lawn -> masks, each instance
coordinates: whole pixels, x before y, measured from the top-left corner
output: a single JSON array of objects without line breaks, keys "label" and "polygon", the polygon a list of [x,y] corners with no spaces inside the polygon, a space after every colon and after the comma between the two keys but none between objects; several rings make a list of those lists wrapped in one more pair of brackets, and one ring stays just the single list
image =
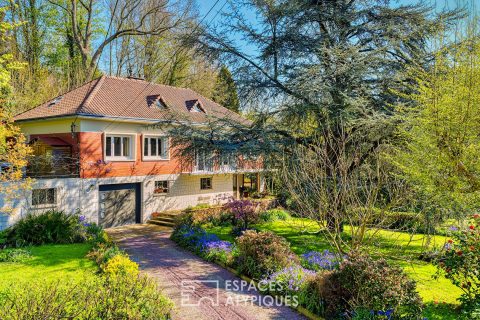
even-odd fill
[{"label": "lawn", "polygon": [[70,244],[66,245],[46,245],[27,248],[32,253],[32,258],[26,261],[17,263],[0,263],[0,290],[7,288],[12,284],[27,281],[65,281],[80,282],[87,277],[94,277],[97,267],[95,263],[85,257],[92,246],[88,244]]},{"label": "lawn", "polygon": [[[406,233],[386,230],[370,231],[367,247],[372,255],[385,258],[391,262],[402,267],[409,276],[417,282],[418,292],[428,307],[425,314],[428,319],[457,319],[457,315],[452,310],[452,305],[457,305],[461,291],[447,280],[443,278],[436,280],[432,277],[437,269],[431,264],[418,259],[426,239],[422,234],[411,235]],[[321,229],[317,224],[309,220],[296,218],[289,220],[258,224],[254,227],[259,230],[270,230],[286,238],[290,243],[293,251],[299,255],[312,250],[319,251],[330,248],[328,241],[317,232]],[[217,235],[223,240],[233,241],[234,239],[230,232],[231,226],[213,227],[209,226],[206,230]],[[444,236],[437,236],[432,239],[431,248],[443,246],[446,240]],[[346,228],[344,233],[348,234],[350,229]]]}]

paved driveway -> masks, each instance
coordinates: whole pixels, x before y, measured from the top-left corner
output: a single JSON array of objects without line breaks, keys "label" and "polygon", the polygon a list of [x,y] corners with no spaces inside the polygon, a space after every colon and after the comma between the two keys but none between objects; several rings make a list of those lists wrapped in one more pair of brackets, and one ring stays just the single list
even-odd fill
[{"label": "paved driveway", "polygon": [[205,261],[178,246],[169,239],[170,230],[159,226],[147,225],[133,225],[131,226],[111,229],[107,231],[120,247],[127,251],[133,260],[140,264],[141,270],[155,278],[163,292],[173,300],[176,306],[172,318],[181,320],[224,319],[232,320],[243,319],[284,319],[293,320],[306,318],[286,306],[272,306],[273,298],[266,298],[250,288],[237,289],[233,286],[242,284],[240,279],[226,270],[214,264]]}]

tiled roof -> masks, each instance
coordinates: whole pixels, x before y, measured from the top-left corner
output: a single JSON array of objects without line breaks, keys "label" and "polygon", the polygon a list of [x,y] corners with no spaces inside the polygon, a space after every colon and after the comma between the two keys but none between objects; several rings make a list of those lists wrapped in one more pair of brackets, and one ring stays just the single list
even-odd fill
[{"label": "tiled roof", "polygon": [[[170,120],[189,121],[197,123],[204,123],[208,117],[219,118],[229,118],[235,121],[246,123],[246,120],[239,115],[202,96],[191,89],[173,87],[149,82],[132,78],[123,78],[108,76],[102,76],[64,94],[27,111],[15,116],[16,121],[22,120],[39,119],[47,117],[59,117],[73,115],[80,115],[144,119],[153,120]],[[192,102],[198,103],[205,112],[191,112]],[[167,105],[167,109],[158,107],[155,102],[159,99]]]}]

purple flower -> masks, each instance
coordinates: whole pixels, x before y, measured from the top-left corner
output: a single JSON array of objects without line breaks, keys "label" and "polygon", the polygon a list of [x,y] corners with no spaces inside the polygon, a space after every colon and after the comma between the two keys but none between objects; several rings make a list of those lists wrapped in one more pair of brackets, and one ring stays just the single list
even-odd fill
[{"label": "purple flower", "polygon": [[232,248],[232,244],[231,243],[227,241],[223,241],[219,240],[220,241],[211,241],[206,243],[205,247],[205,251],[220,251],[231,252]]},{"label": "purple flower", "polygon": [[80,215],[82,216],[79,216],[79,222],[82,222],[86,220],[86,217],[84,215]]},{"label": "purple flower", "polygon": [[292,292],[298,292],[306,283],[307,277],[315,275],[314,271],[306,269],[298,265],[293,265],[271,274],[271,275],[261,280],[261,283],[265,285],[265,287],[272,288],[276,288],[276,292],[277,291],[281,293]]},{"label": "purple flower", "polygon": [[324,250],[323,252],[311,251],[306,253],[301,256],[304,262],[305,267],[314,270],[331,270],[337,268],[339,264],[346,257],[341,257],[328,250]]},{"label": "purple flower", "polygon": [[452,231],[458,231],[459,230],[458,227],[457,227],[453,225],[449,227],[449,230]]}]

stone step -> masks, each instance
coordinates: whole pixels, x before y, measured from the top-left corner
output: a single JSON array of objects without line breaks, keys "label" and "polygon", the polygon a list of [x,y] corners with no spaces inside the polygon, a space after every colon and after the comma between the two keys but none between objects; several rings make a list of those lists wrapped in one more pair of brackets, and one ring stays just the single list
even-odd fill
[{"label": "stone step", "polygon": [[148,220],[147,223],[151,224],[160,225],[158,226],[174,227],[174,223],[172,222],[163,221],[153,220]]},{"label": "stone step", "polygon": [[174,218],[180,216],[181,214],[181,212],[174,212],[170,211],[172,212],[154,212],[152,215],[153,218],[160,217],[170,217]]},{"label": "stone step", "polygon": [[151,220],[161,221],[172,222],[172,223],[176,221],[176,219],[172,217],[168,216],[159,216],[151,218]]}]

